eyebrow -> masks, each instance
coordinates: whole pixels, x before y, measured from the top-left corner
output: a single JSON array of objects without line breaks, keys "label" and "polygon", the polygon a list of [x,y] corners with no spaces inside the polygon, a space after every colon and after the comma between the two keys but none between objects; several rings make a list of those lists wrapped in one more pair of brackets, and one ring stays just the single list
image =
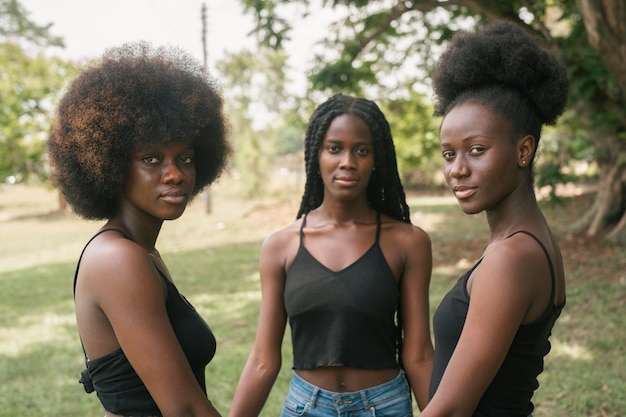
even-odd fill
[{"label": "eyebrow", "polygon": [[[467,136],[462,139],[462,142],[466,142],[472,139],[479,138],[477,137],[482,137],[489,138],[489,136],[482,134],[476,134],[468,136]],[[445,145],[446,146],[450,146],[449,142],[442,142],[440,145],[441,147]]]}]

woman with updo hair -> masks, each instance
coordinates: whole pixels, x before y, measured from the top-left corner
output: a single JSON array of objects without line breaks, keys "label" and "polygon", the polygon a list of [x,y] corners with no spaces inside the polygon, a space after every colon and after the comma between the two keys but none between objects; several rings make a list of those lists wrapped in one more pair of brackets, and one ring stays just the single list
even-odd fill
[{"label": "woman with updo hair", "polygon": [[564,109],[567,99],[568,82],[566,71],[553,55],[538,46],[534,38],[512,23],[496,22],[477,32],[457,32],[438,61],[433,81],[436,98],[436,115],[443,117],[440,129],[440,142],[446,180],[463,211],[469,215],[485,212],[489,229],[489,241],[481,257],[444,297],[434,314],[435,358],[429,393],[430,402],[420,417],[446,416],[527,417],[533,412],[532,394],[538,387],[537,377],[543,370],[544,358],[550,350],[549,335],[565,304],[565,283],[563,263],[559,246],[538,205],[533,186],[533,168],[543,125],[553,125]]},{"label": "woman with updo hair", "polygon": [[76,320],[86,362],[80,381],[88,393],[95,391],[108,417],[216,417],[220,415],[207,398],[205,368],[215,354],[216,340],[208,325],[178,290],[155,244],[164,221],[178,219],[194,197],[220,176],[231,151],[221,91],[217,82],[207,74],[200,63],[185,52],[175,47],[156,48],[140,41],[110,49],[74,79],[59,104],[48,144],[52,180],[77,214],[86,219],[105,220],[104,224],[87,243],[79,259],[74,279],[74,291]]}]

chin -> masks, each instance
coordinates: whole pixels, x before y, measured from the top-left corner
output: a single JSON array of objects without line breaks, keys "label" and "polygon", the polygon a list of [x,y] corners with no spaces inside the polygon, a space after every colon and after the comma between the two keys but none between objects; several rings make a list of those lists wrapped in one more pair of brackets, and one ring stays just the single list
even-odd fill
[{"label": "chin", "polygon": [[466,214],[471,215],[478,214],[484,211],[484,208],[483,208],[472,206],[468,204],[464,204],[461,202],[459,202],[459,205],[462,211]]},{"label": "chin", "polygon": [[175,220],[181,217],[183,213],[184,212],[179,212],[181,213],[177,213],[169,215],[164,216],[163,220],[166,221],[171,220]]}]

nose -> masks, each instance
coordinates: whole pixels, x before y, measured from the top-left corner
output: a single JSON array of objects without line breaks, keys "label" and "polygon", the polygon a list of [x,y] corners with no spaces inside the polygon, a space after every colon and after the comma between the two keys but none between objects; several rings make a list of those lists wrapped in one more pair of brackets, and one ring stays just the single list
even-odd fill
[{"label": "nose", "polygon": [[448,162],[447,170],[450,177],[457,178],[461,178],[469,175],[469,169],[466,162],[464,158],[460,156],[456,156],[452,161]]},{"label": "nose", "polygon": [[345,169],[349,169],[354,168],[355,164],[355,156],[350,152],[346,151],[341,154],[340,167],[341,168]]},{"label": "nose", "polygon": [[165,183],[172,183],[176,184],[184,181],[185,176],[183,172],[177,165],[174,161],[170,161],[164,164],[162,176],[162,181]]}]

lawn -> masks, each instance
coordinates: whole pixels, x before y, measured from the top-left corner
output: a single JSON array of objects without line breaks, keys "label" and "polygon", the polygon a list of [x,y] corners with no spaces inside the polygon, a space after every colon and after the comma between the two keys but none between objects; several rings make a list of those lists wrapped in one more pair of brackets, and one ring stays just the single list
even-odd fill
[{"label": "lawn", "polygon": [[[71,214],[56,213],[57,197],[54,191],[38,187],[0,185],[0,398],[0,417],[79,417],[102,416],[103,412],[95,395],[86,395],[77,380],[84,363],[73,316],[72,281],[76,260],[85,242],[100,227],[100,222],[84,221]],[[165,224],[157,245],[170,269],[179,288],[196,307],[212,328],[218,340],[217,354],[207,369],[207,386],[210,398],[223,414],[227,414],[237,380],[254,338],[260,295],[257,268],[258,251],[263,238],[272,231],[293,221],[300,192],[286,193],[295,196],[294,201],[243,200],[233,195],[232,188],[226,180],[212,191],[213,211],[206,213],[203,196],[198,197],[181,219]],[[624,249],[565,236],[567,227],[591,202],[585,195],[566,199],[562,205],[546,206],[546,215],[561,238],[568,280],[567,306],[554,331],[552,339],[553,349],[547,359],[535,400],[535,417],[617,417],[626,415],[626,372],[625,349],[626,255]],[[431,310],[455,280],[480,254],[486,238],[486,224],[482,215],[465,216],[449,196],[411,194],[409,199],[414,221],[432,235],[434,255],[434,268],[431,289]],[[290,340],[287,332],[283,350],[283,369],[261,415],[277,416],[290,378]]]}]

